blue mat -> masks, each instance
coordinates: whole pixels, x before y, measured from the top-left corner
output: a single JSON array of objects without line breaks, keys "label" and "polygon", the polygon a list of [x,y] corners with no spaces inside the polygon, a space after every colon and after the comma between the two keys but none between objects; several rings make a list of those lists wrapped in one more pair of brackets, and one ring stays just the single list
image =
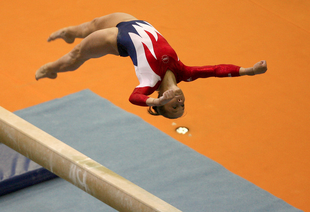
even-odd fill
[{"label": "blue mat", "polygon": [[4,145],[4,144],[0,143],[0,196],[34,185],[57,177],[57,176],[47,170],[34,162],[15,151]]},{"label": "blue mat", "polygon": [[[117,107],[89,90],[84,90],[74,94],[16,112],[16,114],[98,162],[120,175],[181,210],[185,212],[224,211],[300,211],[285,202],[229,171],[219,164],[198,153],[177,141],[145,122],[140,118]],[[0,207],[2,212],[21,211],[29,212],[44,211],[116,211],[108,206],[62,179],[59,178],[35,185],[4,196],[0,197]]]}]

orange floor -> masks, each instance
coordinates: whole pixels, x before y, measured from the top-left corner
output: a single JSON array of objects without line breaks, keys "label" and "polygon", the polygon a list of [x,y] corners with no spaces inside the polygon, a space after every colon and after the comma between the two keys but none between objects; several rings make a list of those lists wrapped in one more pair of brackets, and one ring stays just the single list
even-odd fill
[{"label": "orange floor", "polygon": [[[306,0],[293,1],[283,0],[237,0],[233,2],[228,0],[215,1],[205,0],[187,1],[183,0],[157,1],[149,1],[137,0],[133,1],[115,0],[109,2],[96,0],[39,1],[13,0],[0,2],[1,31],[0,72],[0,105],[11,111],[22,109],[31,106],[88,88],[122,108],[141,117],[154,126],[204,155],[218,162],[231,171],[255,184],[303,211],[310,211],[309,201],[310,197],[310,132],[309,128],[310,120],[310,79],[310,2]],[[34,72],[43,64],[56,59],[74,47],[59,40],[48,44],[46,40],[50,33],[65,26],[78,24],[109,13],[119,11],[130,13],[153,24],[167,39],[177,52],[181,60],[187,65],[200,65],[230,63],[247,67],[262,59],[268,60],[269,71],[264,75],[252,77],[198,80],[192,83],[181,83],[180,87],[184,90],[186,97],[186,116],[174,121],[147,115],[145,108],[131,105],[127,99],[133,89],[138,83],[130,59],[111,56],[90,61],[75,72],[60,75],[57,80],[42,80],[37,83],[34,79]],[[176,126],[188,126],[191,134],[179,135],[175,133]]]}]

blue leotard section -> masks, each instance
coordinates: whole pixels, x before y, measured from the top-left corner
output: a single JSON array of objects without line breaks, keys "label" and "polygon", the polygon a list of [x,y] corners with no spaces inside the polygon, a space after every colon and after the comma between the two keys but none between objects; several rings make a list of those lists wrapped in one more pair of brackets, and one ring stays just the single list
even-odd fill
[{"label": "blue leotard section", "polygon": [[144,21],[140,20],[133,20],[135,21],[123,22],[122,22],[117,25],[119,32],[118,31],[117,41],[118,49],[120,56],[125,57],[130,56],[134,65],[137,66],[137,56],[135,47],[129,34],[129,33],[133,33],[139,35],[134,26],[137,23],[141,23],[146,24],[151,26],[150,24]]}]

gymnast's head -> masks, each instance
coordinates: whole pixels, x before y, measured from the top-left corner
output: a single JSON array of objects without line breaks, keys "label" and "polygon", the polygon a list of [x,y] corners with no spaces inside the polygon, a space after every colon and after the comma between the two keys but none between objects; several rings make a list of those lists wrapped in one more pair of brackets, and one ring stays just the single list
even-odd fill
[{"label": "gymnast's head", "polygon": [[[176,119],[182,117],[184,113],[185,105],[184,106],[185,98],[183,93],[180,89],[181,92],[171,100],[169,102],[162,106],[155,106],[149,107],[148,112],[149,114],[154,115],[156,116],[161,115],[166,118],[172,119]],[[159,98],[161,96],[160,92],[159,94]]]}]

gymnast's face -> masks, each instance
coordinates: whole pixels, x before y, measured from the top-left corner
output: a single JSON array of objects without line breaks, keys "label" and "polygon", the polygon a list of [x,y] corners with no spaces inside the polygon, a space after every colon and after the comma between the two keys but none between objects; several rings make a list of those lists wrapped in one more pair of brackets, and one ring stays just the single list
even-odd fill
[{"label": "gymnast's face", "polygon": [[170,101],[166,104],[164,106],[166,113],[170,118],[177,118],[181,117],[184,113],[185,105],[184,106],[185,98],[183,93],[180,89],[180,91],[177,96],[176,96]]}]

